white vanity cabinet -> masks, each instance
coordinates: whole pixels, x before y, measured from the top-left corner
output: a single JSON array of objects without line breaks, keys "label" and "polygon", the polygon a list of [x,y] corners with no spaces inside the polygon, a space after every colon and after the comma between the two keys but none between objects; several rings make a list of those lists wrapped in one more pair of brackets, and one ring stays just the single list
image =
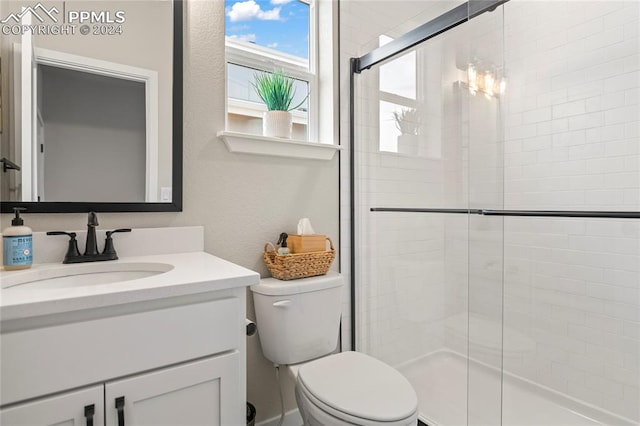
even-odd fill
[{"label": "white vanity cabinet", "polygon": [[[65,248],[42,232],[33,235],[37,256],[31,269],[20,271],[0,271],[0,426],[7,426],[215,426],[241,426],[246,424],[246,287],[259,283],[259,274],[204,252],[204,233],[202,227],[136,229],[119,237],[119,259],[114,261],[64,265],[59,263]],[[84,231],[76,231],[80,240]]]},{"label": "white vanity cabinet", "polygon": [[[152,303],[123,305],[113,311],[77,313],[73,321],[58,318],[59,324],[24,329],[2,334],[2,408],[0,412],[0,425],[7,426],[82,425],[135,426],[243,425],[245,421],[245,287],[235,289],[161,300]],[[93,406],[94,413],[90,420],[85,414],[85,407]]]}]

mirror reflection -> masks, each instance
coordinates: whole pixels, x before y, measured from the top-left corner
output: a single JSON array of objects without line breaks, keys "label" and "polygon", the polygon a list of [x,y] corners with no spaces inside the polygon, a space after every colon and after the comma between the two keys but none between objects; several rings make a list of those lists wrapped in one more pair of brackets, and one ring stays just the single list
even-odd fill
[{"label": "mirror reflection", "polygon": [[30,2],[1,0],[0,5],[0,52],[2,84],[0,95],[1,156],[4,160],[1,190],[1,201],[62,202],[172,202],[172,134],[173,2],[168,0],[122,1],[52,1]]}]

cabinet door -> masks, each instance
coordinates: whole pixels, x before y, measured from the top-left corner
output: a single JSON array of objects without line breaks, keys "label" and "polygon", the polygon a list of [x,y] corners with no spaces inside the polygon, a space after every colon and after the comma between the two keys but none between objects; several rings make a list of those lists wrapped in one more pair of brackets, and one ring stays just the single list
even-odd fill
[{"label": "cabinet door", "polygon": [[103,406],[104,386],[100,385],[41,399],[0,410],[0,425],[6,426],[103,426],[104,414]]},{"label": "cabinet door", "polygon": [[110,426],[187,426],[242,425],[246,423],[244,401],[239,393],[240,357],[236,351],[228,354],[222,355],[163,369],[121,380],[107,383],[105,387],[105,400],[106,424]]}]

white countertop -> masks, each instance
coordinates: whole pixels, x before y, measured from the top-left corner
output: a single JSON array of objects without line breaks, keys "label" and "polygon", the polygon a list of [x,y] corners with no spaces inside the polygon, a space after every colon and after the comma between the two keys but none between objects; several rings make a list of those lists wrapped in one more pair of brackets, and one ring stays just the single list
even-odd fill
[{"label": "white countertop", "polygon": [[[67,265],[58,262],[34,264],[31,269],[15,271],[0,271],[0,320],[5,321],[105,307],[130,303],[142,302],[250,286],[259,283],[260,274],[204,252],[201,227],[163,228],[137,230],[127,235],[128,241],[120,241],[116,248],[121,256],[120,260]],[[10,285],[23,275],[46,276],[68,268],[78,268],[80,264],[89,268],[103,264],[115,265],[125,263],[137,263],[168,264],[172,266],[171,270],[152,276],[125,281],[60,288],[47,288],[44,284],[33,289],[28,285]],[[54,240],[34,233],[34,239],[42,239],[41,250],[44,244],[55,244],[58,252],[58,246],[66,247],[66,240]],[[181,253],[167,253],[169,247],[183,249]],[[139,252],[146,251],[145,255],[137,256],[128,255],[135,249]],[[55,259],[63,255],[56,252]],[[50,253],[51,249],[47,247],[45,252]]]},{"label": "white countertop", "polygon": [[[0,319],[4,321],[79,310],[92,309],[122,304],[147,301],[254,285],[259,282],[259,274],[247,269],[203,252],[192,252],[163,255],[154,255],[123,258],[109,263],[163,263],[173,265],[172,270],[154,276],[126,281],[66,288],[32,289],[18,285],[0,290]],[[0,272],[0,283],[6,276],[18,276],[22,274],[32,274],[37,271],[45,272],[52,269],[61,269],[77,265],[56,264],[37,264],[28,270]]]}]

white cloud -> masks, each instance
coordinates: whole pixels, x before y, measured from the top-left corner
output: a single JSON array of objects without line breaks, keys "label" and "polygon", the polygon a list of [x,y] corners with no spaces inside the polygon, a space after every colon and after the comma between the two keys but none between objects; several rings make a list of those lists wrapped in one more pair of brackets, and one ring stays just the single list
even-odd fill
[{"label": "white cloud", "polygon": [[250,29],[250,26],[246,24],[237,24],[239,25],[234,25],[229,27],[227,30],[229,32],[240,32],[245,31]]},{"label": "white cloud", "polygon": [[228,36],[229,39],[241,41],[246,42],[255,42],[256,40],[256,35],[252,33],[247,34],[235,35]]},{"label": "white cloud", "polygon": [[[254,19],[263,20],[280,20],[280,7],[276,7],[270,10],[265,11],[253,0],[248,0],[246,1],[234,3],[227,12],[231,22],[246,21]],[[282,0],[274,0],[278,2]]]},{"label": "white cloud", "polygon": [[278,47],[278,43],[276,42],[272,43],[271,43],[267,45],[267,47],[272,48],[274,49]]},{"label": "white cloud", "polygon": [[289,3],[294,0],[270,0],[270,3],[274,5],[283,5]]}]

